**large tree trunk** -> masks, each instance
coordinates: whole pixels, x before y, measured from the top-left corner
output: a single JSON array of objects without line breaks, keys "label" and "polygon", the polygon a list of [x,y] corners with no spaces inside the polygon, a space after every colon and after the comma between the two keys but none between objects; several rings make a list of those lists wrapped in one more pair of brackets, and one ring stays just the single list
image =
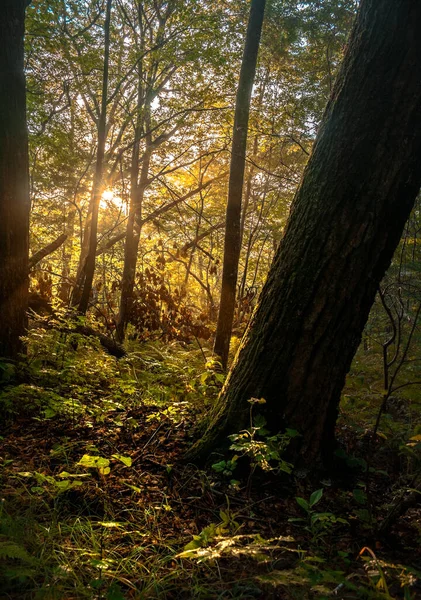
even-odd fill
[{"label": "large tree trunk", "polygon": [[252,0],[236,100],[230,171],[226,217],[226,224],[221,296],[214,350],[219,357],[224,368],[227,364],[235,307],[235,301],[241,243],[241,209],[249,115],[251,95],[255,74],[265,6],[265,0]]},{"label": "large tree trunk", "polygon": [[24,67],[24,32],[25,8],[28,2],[24,0],[3,0],[0,15],[0,203],[0,357],[16,358],[23,347],[19,337],[24,335],[27,323],[26,314],[28,302],[28,278],[29,212],[30,208],[29,193],[28,141],[26,119],[26,101]]},{"label": "large tree trunk", "polygon": [[327,107],[315,146],[294,201],[287,227],[256,309],[207,431],[189,456],[194,457],[205,454],[229,434],[248,425],[249,407],[247,400],[252,397],[265,398],[269,426],[275,430],[287,426],[297,429],[302,434],[299,452],[308,465],[328,459],[332,451],[339,400],[345,377],[357,348],[379,283],[390,263],[421,183],[421,4],[418,0],[362,0],[342,67]]}]

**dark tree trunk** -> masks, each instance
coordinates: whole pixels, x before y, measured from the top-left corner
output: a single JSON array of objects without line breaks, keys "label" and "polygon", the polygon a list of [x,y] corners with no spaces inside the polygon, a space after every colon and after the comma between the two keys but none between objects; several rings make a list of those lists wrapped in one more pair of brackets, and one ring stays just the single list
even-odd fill
[{"label": "dark tree trunk", "polygon": [[28,3],[24,0],[3,0],[1,7],[0,24],[0,210],[0,357],[15,359],[22,350],[21,336],[25,333],[27,322],[26,314],[28,302],[29,213],[30,207],[29,192],[28,140],[26,120],[26,101],[24,67],[24,34],[25,8]]},{"label": "dark tree trunk", "polygon": [[[152,154],[151,145],[152,147],[150,104],[150,91],[146,93],[146,100],[142,87],[142,73],[140,69],[139,74],[138,107],[138,119],[135,132],[136,142],[134,146],[132,156],[131,175],[130,210],[126,230],[124,264],[122,280],[119,312],[116,329],[117,340],[123,343],[126,327],[132,311],[138,250],[140,237],[143,200],[148,183],[149,167]],[[142,129],[146,129],[145,150],[142,161],[139,181],[139,160],[140,140],[142,136]]]},{"label": "dark tree trunk", "polygon": [[130,317],[133,304],[133,298],[137,260],[141,230],[140,226],[136,224],[136,215],[138,215],[140,222],[144,193],[148,185],[148,177],[151,154],[151,150],[147,147],[144,155],[139,183],[136,187],[131,199],[131,210],[134,214],[130,214],[126,234],[124,267],[123,272],[120,305],[116,331],[118,341],[123,342],[125,335],[125,330]]},{"label": "dark tree trunk", "polygon": [[[71,208],[67,215],[65,218],[65,223],[64,227],[66,238],[62,248],[62,266],[60,288],[59,286],[58,296],[66,306],[70,300],[72,287],[71,276],[71,262],[74,243],[73,239],[74,235],[76,214],[76,208]],[[64,207],[65,212],[68,207]]]},{"label": "dark tree trunk", "polygon": [[357,348],[379,283],[390,263],[421,183],[421,4],[418,0],[362,0],[342,67],[327,107],[314,149],[293,204],[288,224],[256,309],[205,436],[192,451],[191,457],[203,455],[233,432],[247,426],[249,411],[248,398],[265,398],[268,422],[274,431],[288,425],[302,433],[299,454],[308,465],[329,459],[332,452],[339,400],[345,377]]},{"label": "dark tree trunk", "polygon": [[[103,190],[103,179],[105,148],[107,133],[106,117],[107,107],[109,61],[110,47],[110,25],[112,0],[107,0],[104,28],[105,39],[104,44],[104,60],[100,116],[98,122],[98,144],[95,170],[91,196],[90,211],[88,216],[89,222],[85,229],[84,242],[83,246],[87,247],[86,257],[82,251],[77,283],[73,292],[73,304],[78,304],[79,313],[85,314],[89,305],[89,299],[91,294],[96,262],[97,238],[99,209],[101,197]],[[89,240],[87,244],[85,239]]]},{"label": "dark tree trunk", "polygon": [[216,355],[220,357],[222,365],[226,368],[233,322],[235,306],[235,300],[241,244],[241,209],[249,115],[251,96],[255,74],[265,6],[265,0],[252,0],[236,100],[229,183],[226,216],[226,224],[221,296],[214,350]]}]

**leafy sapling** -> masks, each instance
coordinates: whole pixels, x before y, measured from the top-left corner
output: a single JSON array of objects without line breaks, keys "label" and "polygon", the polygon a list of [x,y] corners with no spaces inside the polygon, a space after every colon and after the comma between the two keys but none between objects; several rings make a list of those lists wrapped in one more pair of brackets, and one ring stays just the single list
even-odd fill
[{"label": "leafy sapling", "polygon": [[301,497],[296,497],[297,504],[306,512],[306,518],[290,518],[289,522],[304,523],[304,529],[310,533],[312,537],[312,542],[317,546],[327,534],[330,533],[333,527],[338,524],[349,524],[346,520],[337,516],[330,512],[317,512],[314,508],[320,501],[323,496],[323,488],[322,488],[312,493],[308,501]]}]

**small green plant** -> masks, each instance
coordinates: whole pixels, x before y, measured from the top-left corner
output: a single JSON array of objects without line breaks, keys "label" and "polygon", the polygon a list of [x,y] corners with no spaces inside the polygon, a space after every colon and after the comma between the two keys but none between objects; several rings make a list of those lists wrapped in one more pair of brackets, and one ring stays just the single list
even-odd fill
[{"label": "small green plant", "polygon": [[266,401],[263,399],[252,398],[247,401],[250,403],[250,428],[229,436],[229,438],[232,442],[230,449],[240,453],[240,456],[246,456],[250,458],[251,462],[252,472],[258,467],[265,471],[274,470],[278,472],[282,471],[288,473],[292,473],[293,465],[282,458],[282,454],[290,443],[291,439],[299,435],[297,431],[290,429],[286,429],[285,433],[278,433],[274,435],[270,435],[269,431],[265,427],[267,423],[265,418],[261,415],[253,416],[253,408],[258,404],[263,405]]},{"label": "small green plant", "polygon": [[[97,470],[99,474],[104,476],[109,474],[111,470],[110,466],[110,460],[106,458],[96,455],[84,454],[77,464],[79,466],[80,466]],[[113,454],[111,458],[117,460],[121,462],[127,467],[132,467],[132,461],[131,457],[118,454]]]},{"label": "small green plant", "polygon": [[222,460],[216,463],[212,464],[212,469],[216,472],[228,477],[231,477],[237,465],[238,455],[233,455],[232,459]]},{"label": "small green plant", "polygon": [[397,580],[400,584],[405,600],[411,600],[415,597],[411,594],[411,589],[421,574],[415,570],[404,565],[387,562],[378,558],[372,549],[366,546],[361,549],[358,555],[365,563],[365,569],[371,585],[375,593],[379,593],[379,597],[389,600],[393,600],[394,597],[390,594],[387,578],[393,579]]},{"label": "small green plant", "polygon": [[10,362],[2,358],[0,361],[0,386],[8,384],[13,381],[14,377],[15,377],[16,367],[10,360]]},{"label": "small green plant", "polygon": [[19,585],[24,585],[35,575],[37,567],[37,561],[34,557],[30,555],[24,547],[16,542],[8,539],[3,539],[4,536],[0,536],[0,560],[2,567],[0,575],[0,586],[4,591],[15,588]]},{"label": "small green plant", "polygon": [[192,541],[185,545],[183,552],[178,555],[178,557],[182,557],[197,558],[201,556],[201,549],[207,548],[209,546],[218,538],[222,536],[235,536],[241,526],[239,524],[236,520],[236,515],[230,510],[229,505],[225,511],[221,509],[219,513],[220,519],[220,523],[212,523],[203,529],[198,535],[194,535]]},{"label": "small green plant", "polygon": [[323,539],[327,535],[331,532],[333,527],[338,524],[344,524],[348,525],[348,521],[330,512],[317,512],[314,508],[320,501],[323,496],[323,488],[322,488],[312,493],[308,501],[301,497],[296,497],[296,503],[306,512],[306,518],[290,518],[289,522],[304,523],[304,529],[311,534],[312,542],[313,544],[318,545]]},{"label": "small green plant", "polygon": [[84,483],[79,479],[82,478],[89,477],[89,474],[72,474],[65,471],[61,472],[57,477],[50,476],[37,471],[26,471],[24,472],[18,472],[17,475],[22,478],[35,479],[36,483],[37,484],[30,487],[30,491],[34,494],[40,495],[45,494],[53,498],[60,494],[76,487],[80,487]]},{"label": "small green plant", "polygon": [[[265,471],[284,472],[288,474],[292,473],[293,465],[285,460],[282,455],[292,439],[300,434],[296,430],[286,429],[285,433],[278,433],[272,436],[266,428],[266,418],[261,415],[253,416],[253,407],[258,404],[266,404],[264,399],[252,398],[248,400],[250,407],[250,428],[228,436],[231,442],[230,450],[237,452],[229,459],[224,459],[211,465],[214,471],[228,477],[232,476],[239,458],[246,457],[250,460],[251,471],[248,480],[247,488],[249,492],[253,475],[257,467]],[[238,488],[239,481],[232,479],[230,483],[232,488]]]}]

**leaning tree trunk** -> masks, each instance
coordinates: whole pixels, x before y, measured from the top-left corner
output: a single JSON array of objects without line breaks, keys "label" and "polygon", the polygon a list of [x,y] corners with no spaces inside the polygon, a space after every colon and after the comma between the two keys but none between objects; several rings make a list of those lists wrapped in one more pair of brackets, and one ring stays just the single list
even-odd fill
[{"label": "leaning tree trunk", "polygon": [[215,354],[220,357],[224,370],[227,365],[235,308],[235,300],[242,235],[241,230],[241,210],[249,116],[251,96],[255,74],[266,0],[252,0],[244,50],[236,99],[231,158],[227,206],[221,297],[214,348]]},{"label": "leaning tree trunk", "polygon": [[232,433],[248,425],[249,397],[265,398],[268,422],[274,431],[288,425],[301,433],[300,456],[310,465],[329,458],[332,452],[339,400],[345,377],[357,348],[379,283],[390,263],[421,183],[421,4],[418,0],[362,0],[341,70],[325,112],[315,146],[294,201],[286,230],[255,311],[206,433],[190,454],[191,458],[203,455]]},{"label": "leaning tree trunk", "polygon": [[24,67],[24,35],[25,7],[30,3],[24,0],[3,0],[0,13],[0,205],[0,357],[17,358],[23,346],[19,336],[24,335],[27,321],[26,316],[28,301],[28,263],[29,231],[29,186],[28,141],[26,118],[26,101]]}]

